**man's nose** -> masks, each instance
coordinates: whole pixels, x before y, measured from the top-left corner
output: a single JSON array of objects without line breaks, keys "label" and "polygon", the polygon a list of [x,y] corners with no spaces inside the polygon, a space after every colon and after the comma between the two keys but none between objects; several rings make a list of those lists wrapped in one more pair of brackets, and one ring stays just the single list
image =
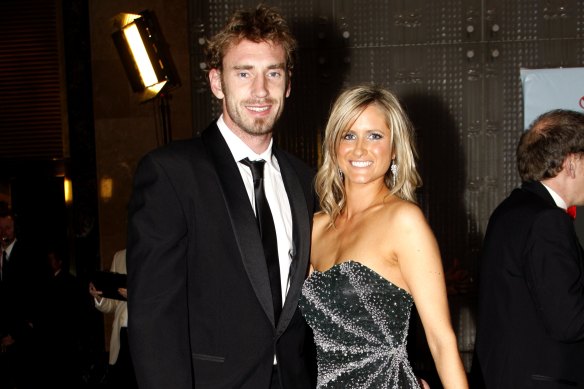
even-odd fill
[{"label": "man's nose", "polygon": [[254,79],[253,86],[253,90],[252,92],[254,97],[257,97],[262,98],[267,96],[268,95],[268,91],[266,86],[267,82],[264,76],[259,76]]}]

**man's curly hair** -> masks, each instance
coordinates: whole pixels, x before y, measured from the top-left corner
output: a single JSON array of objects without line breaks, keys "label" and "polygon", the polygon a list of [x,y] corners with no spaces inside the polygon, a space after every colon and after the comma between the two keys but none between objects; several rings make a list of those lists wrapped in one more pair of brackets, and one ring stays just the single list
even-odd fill
[{"label": "man's curly hair", "polygon": [[229,47],[236,44],[245,39],[256,43],[265,42],[282,45],[286,54],[286,68],[289,72],[293,69],[297,44],[296,40],[293,36],[285,19],[273,8],[260,4],[253,10],[240,10],[236,11],[226,25],[215,35],[207,41],[205,49],[206,71],[213,69],[222,70],[222,62],[225,54]]}]

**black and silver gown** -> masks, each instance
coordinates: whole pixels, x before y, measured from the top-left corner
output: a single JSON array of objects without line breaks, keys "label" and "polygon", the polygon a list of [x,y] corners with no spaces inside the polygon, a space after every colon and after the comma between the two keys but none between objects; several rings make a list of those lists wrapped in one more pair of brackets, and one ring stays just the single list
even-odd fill
[{"label": "black and silver gown", "polygon": [[316,388],[369,389],[393,389],[420,388],[407,357],[406,342],[413,299],[409,293],[393,284],[371,269],[355,261],[347,261],[336,265],[324,272],[314,271],[304,284],[299,304],[307,322],[313,330],[317,349],[318,376]]}]

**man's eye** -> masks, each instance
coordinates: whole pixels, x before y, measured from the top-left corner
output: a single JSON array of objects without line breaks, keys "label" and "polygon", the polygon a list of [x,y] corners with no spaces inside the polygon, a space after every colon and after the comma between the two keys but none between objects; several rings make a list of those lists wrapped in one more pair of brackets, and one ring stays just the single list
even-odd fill
[{"label": "man's eye", "polygon": [[238,72],[238,77],[243,78],[248,78],[249,76],[249,74],[245,72],[240,72],[239,74]]}]

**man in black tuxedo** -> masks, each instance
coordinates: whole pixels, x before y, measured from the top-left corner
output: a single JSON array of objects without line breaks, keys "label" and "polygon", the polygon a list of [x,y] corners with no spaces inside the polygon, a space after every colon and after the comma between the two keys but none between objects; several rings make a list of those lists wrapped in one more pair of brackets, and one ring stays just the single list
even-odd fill
[{"label": "man in black tuxedo", "polygon": [[[241,388],[256,389],[269,388],[300,389],[314,387],[314,360],[311,335],[296,304],[308,270],[311,221],[315,206],[312,184],[313,172],[304,163],[272,144],[272,131],[289,94],[295,42],[284,19],[271,8],[260,6],[253,10],[236,12],[226,26],[207,43],[207,74],[213,94],[222,101],[222,115],[196,139],[176,142],[148,154],[141,162],[135,174],[134,189],[129,208],[128,251],[129,341],[139,387],[143,389]],[[252,161],[265,160],[261,179]],[[267,206],[272,218],[265,220]]]},{"label": "man in black tuxedo", "polygon": [[584,205],[584,114],[572,111],[556,110],[541,115],[521,137],[517,150],[518,168],[523,184],[498,206],[491,216],[485,236],[480,274],[479,317],[476,347],[476,352],[486,389],[548,388],[584,388],[584,266],[583,253],[571,218],[566,211],[569,206]]},{"label": "man in black tuxedo", "polygon": [[0,207],[0,356],[0,388],[15,386],[22,389],[39,387],[36,381],[39,377],[38,340],[37,326],[39,318],[39,305],[41,301],[41,287],[43,272],[39,254],[23,241],[17,238],[16,227],[16,216],[12,209],[4,203]]}]

